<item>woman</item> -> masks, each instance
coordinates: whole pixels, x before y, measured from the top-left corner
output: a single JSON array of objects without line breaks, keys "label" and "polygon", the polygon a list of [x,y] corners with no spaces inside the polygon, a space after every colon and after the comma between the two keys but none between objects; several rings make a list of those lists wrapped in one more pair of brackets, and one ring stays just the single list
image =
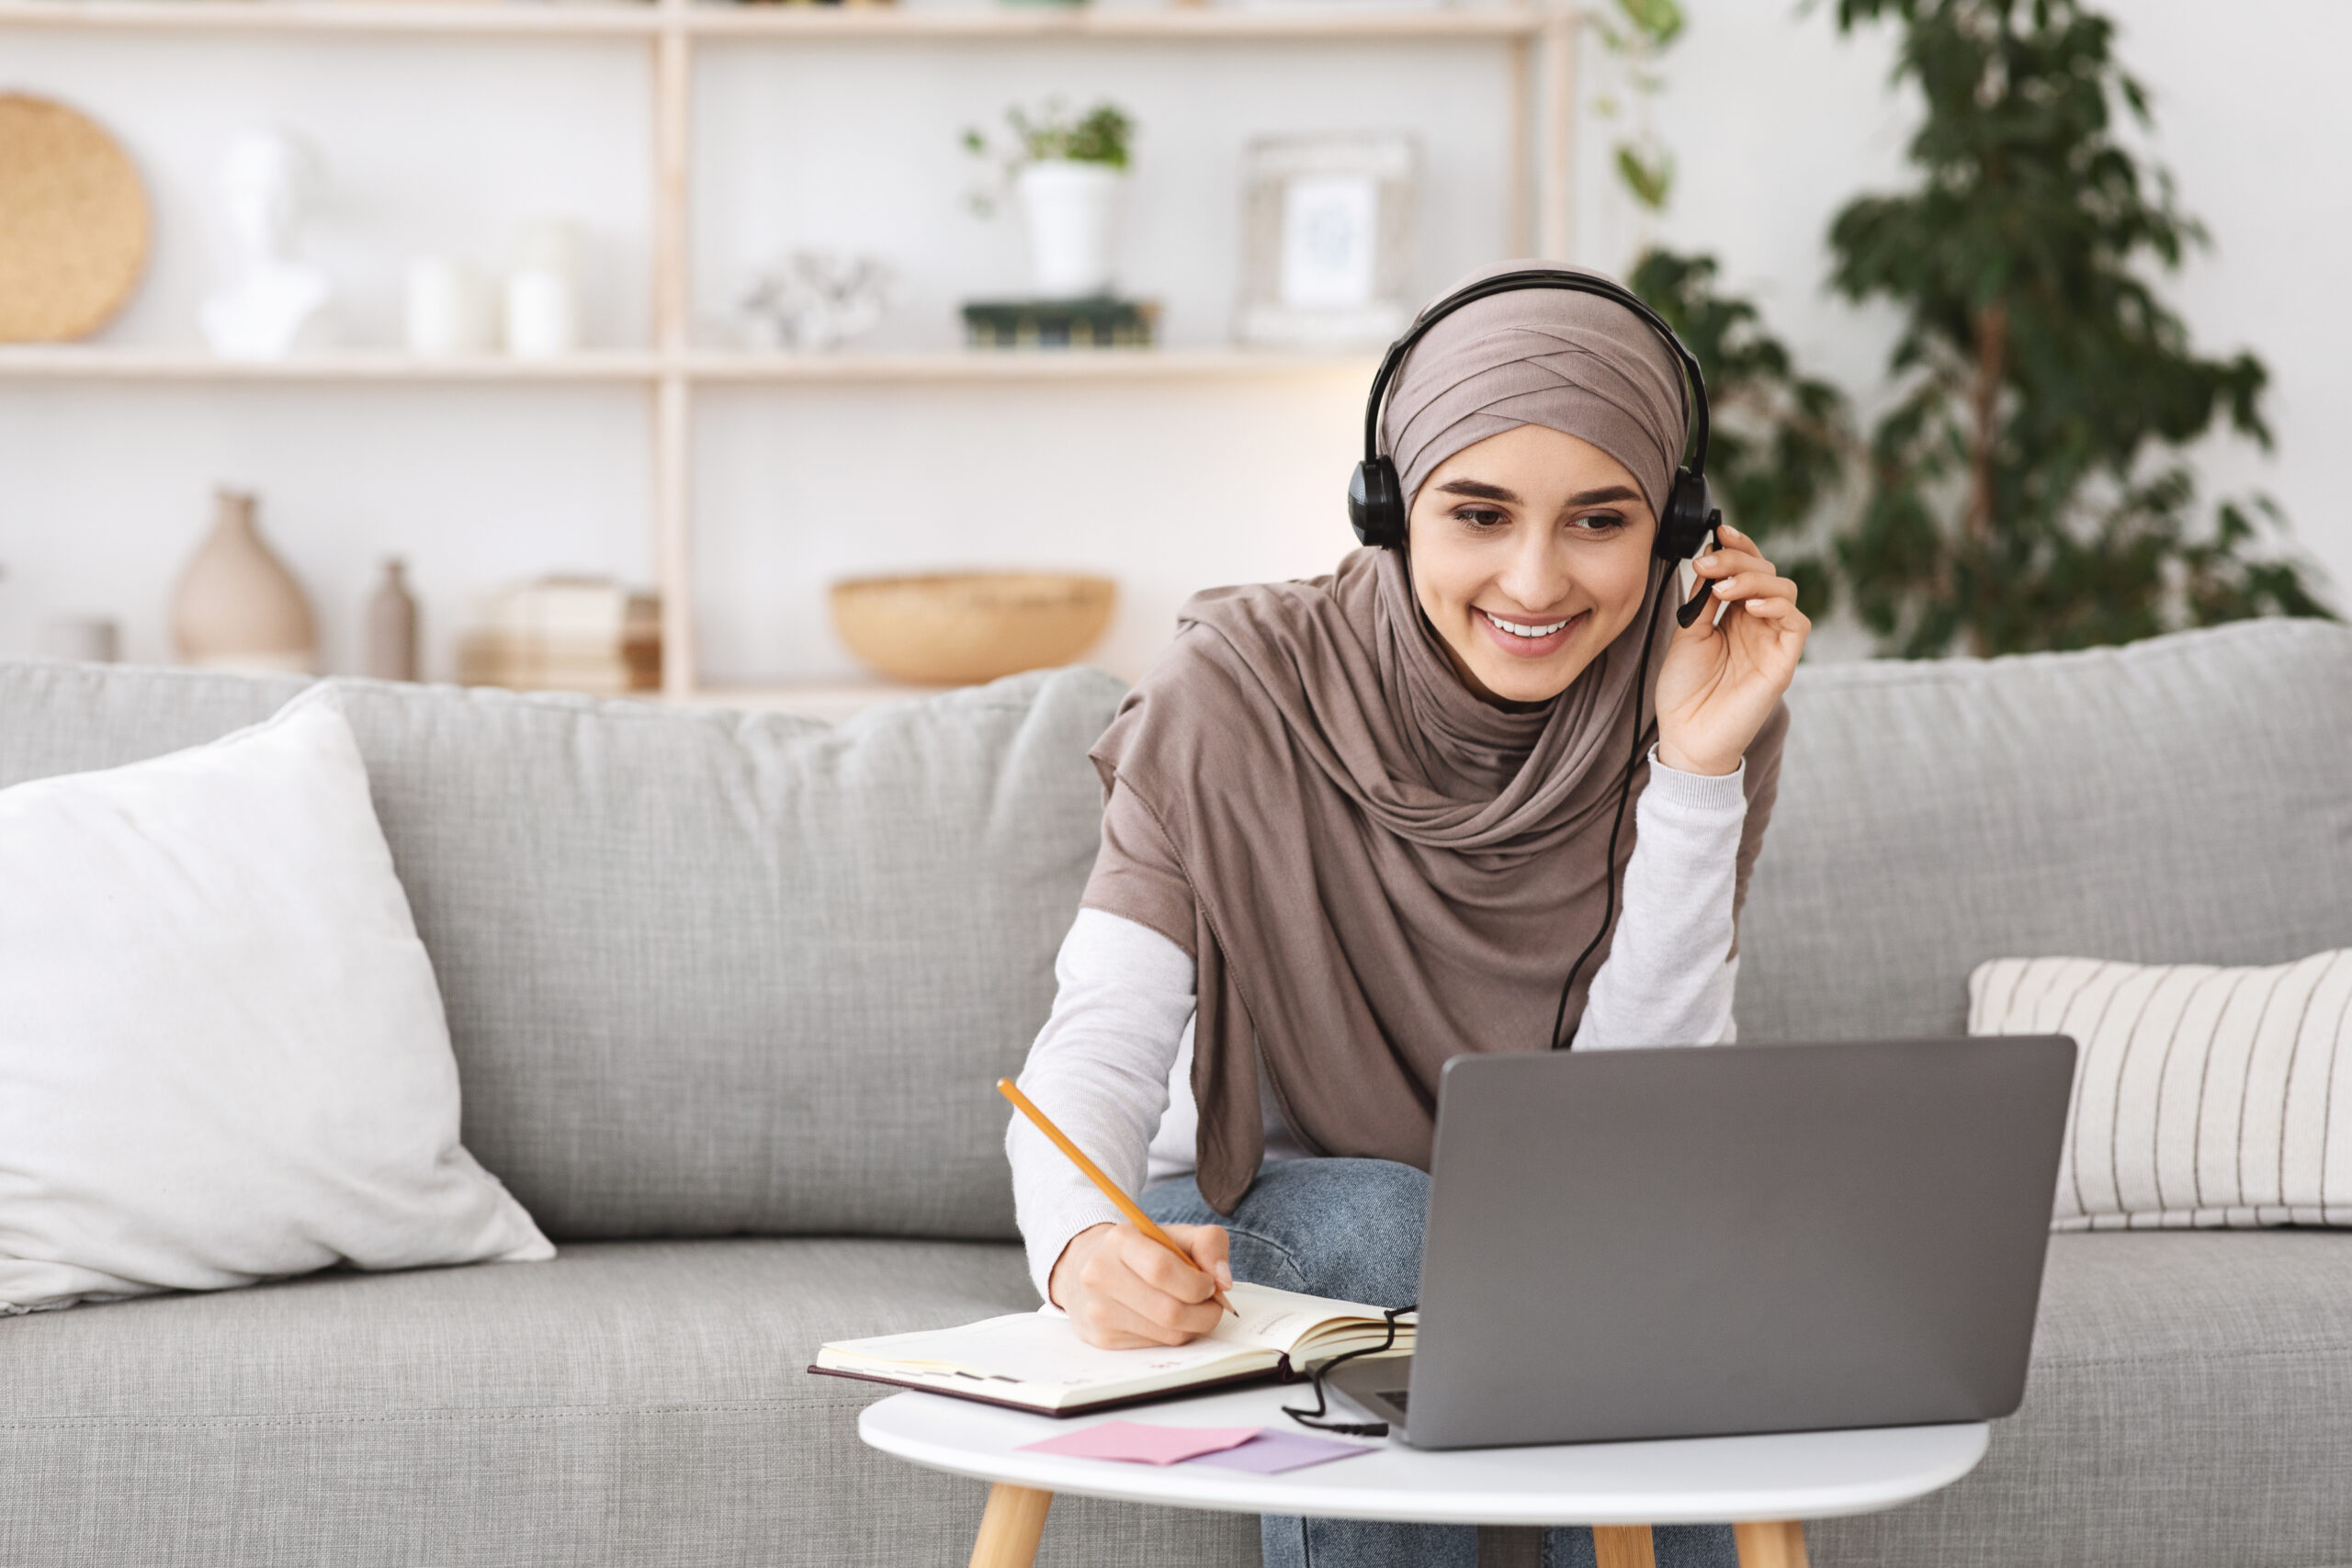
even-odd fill
[{"label": "woman", "polygon": [[[1732,1038],[1736,911],[1771,804],[1786,717],[1781,702],[1810,628],[1791,584],[1734,528],[1694,567],[1722,608],[1676,628],[1677,574],[1651,547],[1688,427],[1681,367],[1657,331],[1616,299],[1529,288],[1471,301],[1438,320],[1398,367],[1381,429],[1408,503],[1405,548],[1358,550],[1329,579],[1208,592],[1187,604],[1172,648],[1132,692],[1092,754],[1106,788],[1102,850],[1057,966],[1059,994],[1020,1082],[1194,1258],[1190,1269],[1135,1230],[1020,1117],[1007,1137],[1033,1279],[1091,1344],[1178,1344],[1215,1326],[1211,1286],[1243,1280],[1387,1306],[1414,1299],[1439,1069],[1461,1052],[1711,1043]],[[1475,1533],[1465,1529],[1267,1518],[1267,1564],[1474,1563]],[[1660,1562],[1727,1559],[1729,1530],[1659,1531]],[[1589,1554],[1582,1532],[1553,1531],[1547,1560]]]}]

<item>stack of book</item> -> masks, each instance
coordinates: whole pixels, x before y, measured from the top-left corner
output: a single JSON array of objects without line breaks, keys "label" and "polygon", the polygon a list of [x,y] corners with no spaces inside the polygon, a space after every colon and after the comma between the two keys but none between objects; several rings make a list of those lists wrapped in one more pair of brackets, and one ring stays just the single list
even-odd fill
[{"label": "stack of book", "polygon": [[962,306],[968,347],[983,349],[1092,348],[1138,348],[1153,346],[1157,340],[1158,302],[1101,297],[1089,299],[974,301]]},{"label": "stack of book", "polygon": [[662,680],[659,598],[631,592],[607,579],[553,577],[498,592],[482,604],[478,627],[460,641],[459,672],[462,682],[522,690],[556,690],[609,696],[659,688]]}]

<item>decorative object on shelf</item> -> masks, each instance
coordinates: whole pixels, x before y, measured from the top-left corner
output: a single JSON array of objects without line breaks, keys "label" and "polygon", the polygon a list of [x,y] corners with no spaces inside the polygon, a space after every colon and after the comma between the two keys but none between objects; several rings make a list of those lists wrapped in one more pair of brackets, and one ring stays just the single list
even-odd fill
[{"label": "decorative object on shelf", "polygon": [[660,688],[661,680],[660,603],[655,595],[629,591],[608,578],[557,575],[493,594],[481,607],[480,626],[460,640],[459,680],[468,684],[494,685],[519,690],[559,690],[609,696]]},{"label": "decorative object on shelf", "polygon": [[878,257],[865,255],[845,258],[826,250],[798,250],[778,265],[758,275],[739,306],[750,347],[772,351],[820,352],[833,349],[872,329],[879,321],[895,279],[894,268]]},{"label": "decorative object on shelf", "polygon": [[1068,664],[1080,656],[1102,636],[1114,606],[1115,583],[1092,576],[1025,572],[961,572],[849,580],[832,585],[830,601],[837,635],[853,654],[885,676],[915,684],[940,685],[985,682],[1027,670]]},{"label": "decorative object on shelf", "polygon": [[974,194],[974,206],[985,214],[994,211],[1007,185],[1016,193],[1026,222],[1036,293],[1050,299],[1106,296],[1115,282],[1117,237],[1135,121],[1107,100],[1074,118],[1058,100],[1051,100],[1034,118],[1017,105],[1006,112],[1014,144],[1009,152],[996,153],[979,130],[967,130],[963,138],[968,152],[995,164],[1001,172],[997,187]]},{"label": "decorative object on shelf", "polygon": [[96,615],[64,615],[51,618],[42,626],[39,650],[46,656],[85,662],[108,663],[119,661],[120,655],[119,625],[110,617]]},{"label": "decorative object on shelf", "polygon": [[480,274],[463,259],[441,254],[417,257],[408,267],[405,293],[405,341],[410,353],[425,357],[460,356],[485,353],[492,346],[492,318],[487,288]]},{"label": "decorative object on shelf", "polygon": [[140,175],[122,148],[97,124],[60,102],[20,94],[0,94],[0,342],[58,342],[85,337],[106,324],[130,297],[144,272],[150,246],[153,218]]},{"label": "decorative object on shelf", "polygon": [[1155,345],[1159,306],[1156,302],[1097,299],[968,302],[961,309],[969,347],[1002,349],[1069,348],[1142,348]]},{"label": "decorative object on shelf", "polygon": [[316,665],[316,625],[309,602],[291,573],[260,536],[256,524],[257,499],[254,494],[223,489],[216,492],[216,524],[181,575],[171,604],[171,628],[176,656],[182,663],[252,672],[313,672]]},{"label": "decorative object on shelf", "polygon": [[1401,333],[1411,316],[1408,295],[1419,151],[1414,138],[1398,133],[1263,138],[1251,142],[1246,159],[1243,288],[1236,333],[1244,343],[1287,347],[1335,348],[1384,345]]},{"label": "decorative object on shelf", "polygon": [[368,602],[366,612],[366,642],[363,672],[373,679],[412,682],[419,679],[418,607],[406,581],[404,562],[396,557],[385,559],[383,579]]},{"label": "decorative object on shelf", "polygon": [[579,231],[575,224],[558,220],[542,220],[526,225],[519,237],[515,265],[504,283],[504,344],[509,354],[526,358],[556,357],[577,351],[582,341],[579,299]]},{"label": "decorative object on shelf", "polygon": [[323,183],[323,164],[306,141],[283,128],[256,128],[232,137],[218,173],[223,232],[233,255],[232,278],[199,306],[199,327],[213,353],[227,358],[270,361],[332,342],[332,287],[324,272],[298,259],[299,231],[304,211]]}]

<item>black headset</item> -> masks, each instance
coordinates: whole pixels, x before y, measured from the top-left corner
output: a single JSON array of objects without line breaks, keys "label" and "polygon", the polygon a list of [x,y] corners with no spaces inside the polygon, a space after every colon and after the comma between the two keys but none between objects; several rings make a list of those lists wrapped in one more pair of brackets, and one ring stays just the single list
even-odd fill
[{"label": "black headset", "polygon": [[[1374,378],[1366,409],[1364,455],[1349,486],[1348,515],[1362,544],[1399,550],[1406,545],[1408,503],[1392,458],[1380,451],[1380,429],[1388,392],[1408,352],[1442,320],[1473,302],[1499,294],[1529,288],[1552,288],[1600,297],[1616,302],[1648,324],[1675,355],[1685,372],[1684,405],[1690,429],[1691,460],[1676,468],[1654,540],[1653,555],[1673,563],[1694,557],[1721,521],[1704,476],[1710,425],[1706,391],[1700,364],[1658,313],[1627,288],[1607,278],[1563,269],[1528,267],[1478,280],[1434,303],[1388,348]],[[1706,604],[1704,581],[1699,593],[1678,612],[1678,623],[1688,628]]]}]

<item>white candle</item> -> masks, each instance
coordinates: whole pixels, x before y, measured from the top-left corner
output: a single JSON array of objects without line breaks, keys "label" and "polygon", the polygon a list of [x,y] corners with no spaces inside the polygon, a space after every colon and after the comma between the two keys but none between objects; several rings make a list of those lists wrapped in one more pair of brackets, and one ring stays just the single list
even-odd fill
[{"label": "white candle", "polygon": [[518,357],[551,357],[571,353],[578,348],[581,334],[576,293],[568,273],[549,268],[528,267],[514,272],[507,280],[505,294],[505,338],[508,351]]},{"label": "white candle", "polygon": [[462,259],[430,254],[413,261],[408,271],[405,302],[406,341],[411,353],[427,356],[446,356],[484,352],[489,346],[489,316],[481,279]]}]

